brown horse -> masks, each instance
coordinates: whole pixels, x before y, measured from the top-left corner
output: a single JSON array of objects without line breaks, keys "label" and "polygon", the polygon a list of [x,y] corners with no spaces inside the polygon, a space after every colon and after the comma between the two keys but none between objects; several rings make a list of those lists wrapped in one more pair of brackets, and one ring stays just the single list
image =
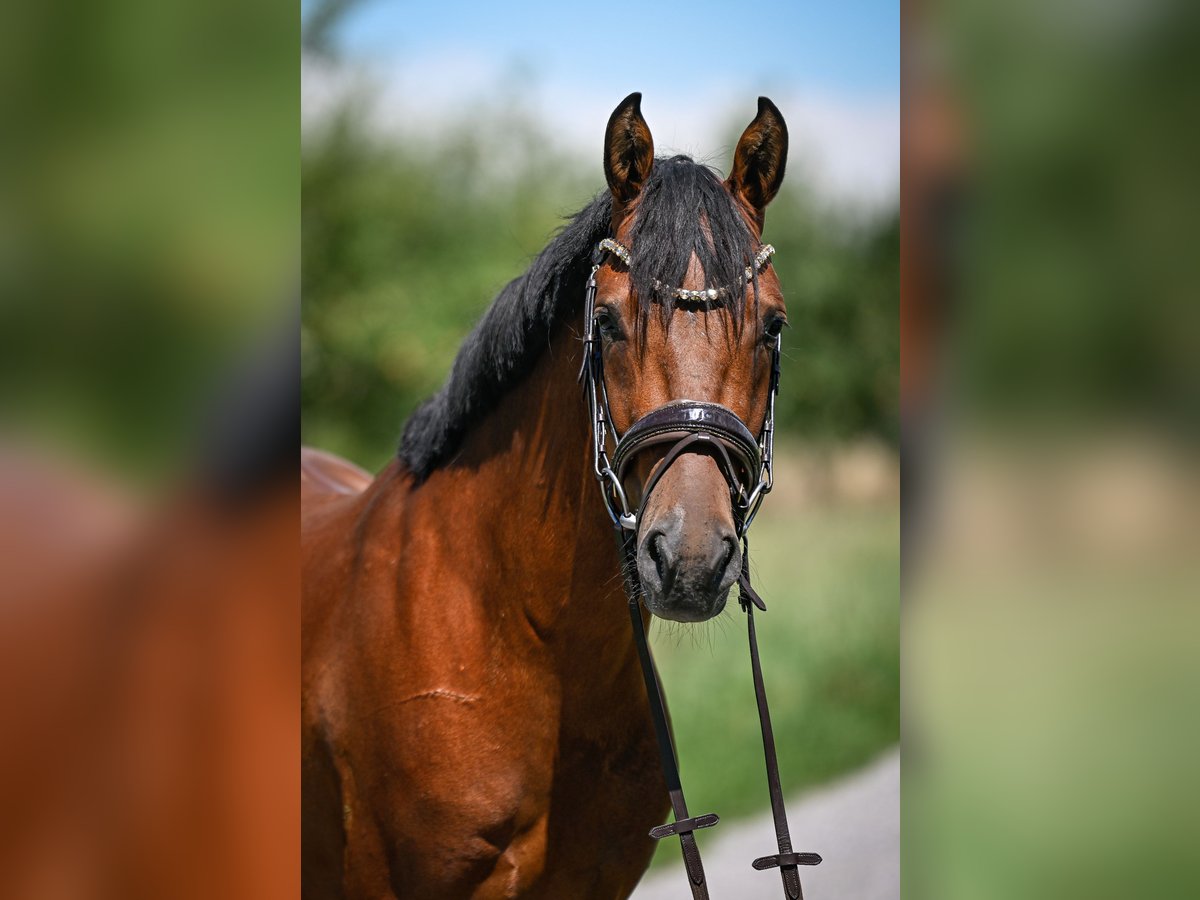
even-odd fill
[{"label": "brown horse", "polygon": [[108,474],[83,473],[54,455],[0,443],[0,771],[0,894],[6,900],[61,898],[293,898],[300,886],[296,828],[300,821],[297,684],[299,572],[294,450],[297,379],[295,371],[265,366],[284,352],[294,361],[294,326],[288,328],[291,347],[255,349],[254,369],[237,372],[237,401],[213,404],[220,416],[205,422],[203,451],[165,498],[151,502]]},{"label": "brown horse", "polygon": [[[612,237],[634,254],[629,265],[610,253],[596,273],[595,324],[601,336],[612,423],[622,432],[647,412],[679,398],[724,405],[744,422],[763,423],[769,392],[771,345],[785,321],[780,285],[769,266],[748,283],[743,274],[760,246],[763,212],[783,178],[788,137],[781,114],[766,98],[738,143],[728,180],[685,157],[657,160],[636,93],[614,110],[604,139],[604,167],[609,189],[575,217],[522,275],[503,290],[463,347],[444,388],[408,422],[398,458],[373,479],[341,460],[309,450],[303,456],[303,883],[305,896],[432,898],[624,898],[632,892],[654,850],[647,832],[666,816],[667,798],[625,601],[613,528],[595,484],[587,408],[576,383],[582,357],[584,291],[601,240]],[[692,451],[667,468],[642,514],[636,563],[649,613],[685,622],[719,614],[741,565],[728,484],[714,456]],[[634,503],[663,454],[651,448],[632,461],[623,486]],[[671,303],[661,288],[711,298],[714,285],[737,285],[715,302]]]}]

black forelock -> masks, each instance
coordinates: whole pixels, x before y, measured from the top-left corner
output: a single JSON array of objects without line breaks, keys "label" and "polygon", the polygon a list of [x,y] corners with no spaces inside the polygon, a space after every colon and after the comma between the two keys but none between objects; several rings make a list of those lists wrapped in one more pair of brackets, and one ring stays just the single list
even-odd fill
[{"label": "black forelock", "polygon": [[[553,327],[565,318],[582,315],[583,290],[599,241],[611,234],[612,198],[605,190],[567,223],[521,276],[506,285],[462,344],[446,382],[438,392],[418,407],[405,425],[398,456],[419,483],[457,451],[471,426],[485,415],[505,393],[530,372],[546,348]],[[693,253],[700,259],[707,287],[739,286],[756,249],[755,239],[716,172],[684,156],[656,160],[640,196],[629,239],[633,262],[630,275],[645,318],[656,297],[655,282],[672,288],[682,286]],[[731,294],[739,321],[744,291],[733,290]]]},{"label": "black forelock", "polygon": [[693,254],[697,257],[704,274],[704,287],[732,288],[729,295],[737,323],[741,320],[744,272],[757,250],[755,239],[720,177],[710,168],[683,155],[656,161],[642,190],[630,234],[631,277],[644,317],[656,301],[667,316],[672,308],[670,297],[662,295],[682,286]]}]

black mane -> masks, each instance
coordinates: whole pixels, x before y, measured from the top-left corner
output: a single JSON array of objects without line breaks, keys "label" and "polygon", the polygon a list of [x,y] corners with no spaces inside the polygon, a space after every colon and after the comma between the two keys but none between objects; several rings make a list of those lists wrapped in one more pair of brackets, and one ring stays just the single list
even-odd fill
[{"label": "black mane", "polygon": [[[470,427],[531,370],[546,347],[552,329],[562,318],[581,315],[583,289],[599,241],[611,234],[612,201],[607,189],[570,220],[523,274],[504,287],[462,345],[444,386],[414,412],[405,427],[399,450],[400,459],[419,482],[457,450]],[[645,315],[656,298],[655,282],[674,287],[682,285],[693,252],[699,258],[708,287],[739,285],[756,250],[754,238],[716,172],[684,156],[656,160],[640,198],[630,240],[633,262],[630,275]],[[744,292],[731,291],[738,313]]]}]

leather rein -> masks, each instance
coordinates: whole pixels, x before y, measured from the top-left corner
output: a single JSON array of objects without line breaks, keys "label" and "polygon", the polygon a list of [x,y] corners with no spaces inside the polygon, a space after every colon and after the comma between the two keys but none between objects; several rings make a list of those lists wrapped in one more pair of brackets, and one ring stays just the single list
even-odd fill
[{"label": "leather rein", "polygon": [[[742,567],[738,580],[740,608],[746,613],[753,680],[763,742],[769,796],[777,841],[777,853],[752,860],[755,871],[779,867],[785,894],[791,900],[803,900],[798,866],[820,864],[819,854],[793,851],[779,775],[776,750],[761,668],[754,619],[754,608],[765,612],[766,606],[750,583],[747,532],[773,482],[773,449],[775,406],[780,370],[780,339],[776,335],[771,344],[771,370],[767,408],[758,439],[734,412],[717,403],[679,399],[652,410],[619,435],[613,424],[603,373],[603,349],[595,318],[596,274],[606,253],[611,253],[628,266],[632,258],[629,250],[610,238],[600,242],[585,291],[584,356],[579,377],[587,397],[591,424],[594,473],[614,528],[620,552],[629,611],[674,819],[648,832],[655,841],[673,835],[679,838],[686,871],[694,900],[709,900],[707,883],[694,831],[718,824],[717,814],[691,816],[685,800],[660,680],[656,671],[640,609],[641,587],[636,564],[637,533],[650,495],[672,463],[688,452],[710,452],[729,485],[735,527],[743,546]],[[665,455],[645,484],[637,510],[631,510],[623,485],[630,463],[645,449],[669,444]],[[668,289],[677,302],[701,302],[721,299],[736,287],[695,291]],[[745,283],[754,279],[775,250],[766,244],[745,270]],[[610,436],[614,446],[611,459],[608,452]]]}]

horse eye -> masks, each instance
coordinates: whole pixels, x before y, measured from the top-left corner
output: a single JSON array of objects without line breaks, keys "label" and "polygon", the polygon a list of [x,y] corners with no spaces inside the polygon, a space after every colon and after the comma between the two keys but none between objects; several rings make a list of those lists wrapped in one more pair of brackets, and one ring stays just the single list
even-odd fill
[{"label": "horse eye", "polygon": [[615,340],[620,339],[623,335],[619,324],[612,312],[606,307],[600,307],[596,310],[595,317],[595,322],[603,337],[610,340]]},{"label": "horse eye", "polygon": [[767,321],[764,331],[766,340],[770,342],[779,338],[783,329],[788,324],[785,318],[776,315]]}]

